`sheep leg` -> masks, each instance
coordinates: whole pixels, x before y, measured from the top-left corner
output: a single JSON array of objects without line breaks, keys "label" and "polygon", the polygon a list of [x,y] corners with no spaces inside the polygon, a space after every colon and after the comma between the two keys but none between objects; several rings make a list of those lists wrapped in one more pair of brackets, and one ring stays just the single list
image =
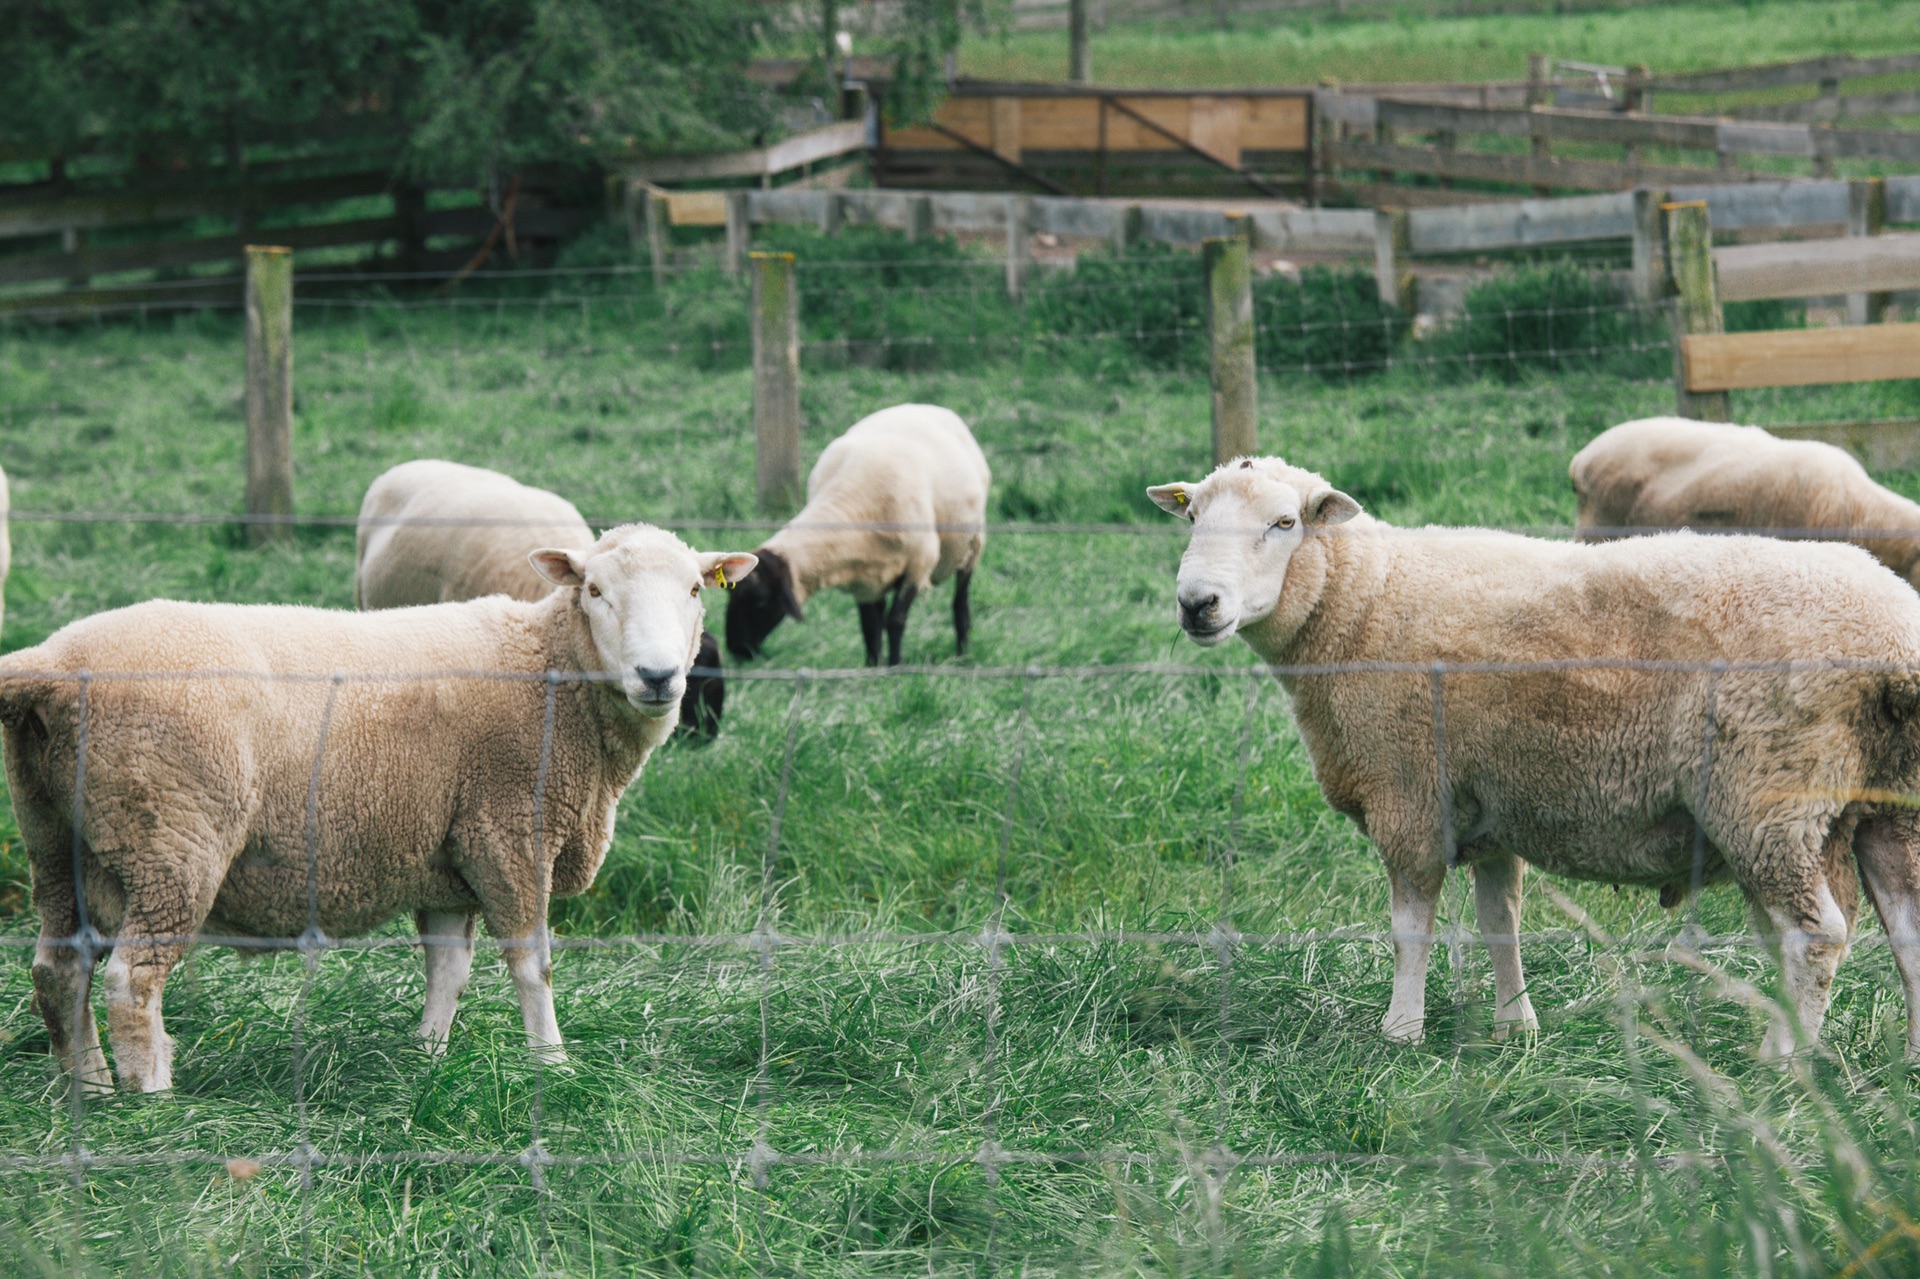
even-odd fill
[{"label": "sheep leg", "polygon": [[1434,929],[1442,874],[1416,879],[1390,867],[1390,919],[1395,968],[1392,998],[1381,1027],[1386,1038],[1399,1044],[1416,1044],[1424,1038],[1425,980],[1434,939]]},{"label": "sheep leg", "polygon": [[972,573],[971,568],[958,570],[955,579],[955,592],[953,602],[953,619],[956,638],[956,655],[966,657],[971,626],[970,601],[970,584]]},{"label": "sheep leg", "polygon": [[52,1051],[62,1068],[74,1073],[83,1092],[111,1093],[113,1083],[103,1054],[91,999],[92,980],[99,955],[81,948],[78,936],[78,913],[68,876],[61,875],[35,885],[35,902],[43,921],[31,968],[36,1004],[48,1028]]},{"label": "sheep leg", "polygon": [[548,1066],[564,1066],[568,1060],[557,1023],[552,992],[552,968],[549,935],[544,925],[536,925],[529,933],[502,942],[507,964],[518,994],[528,1045],[536,1059]]},{"label": "sheep leg", "polygon": [[1496,1005],[1493,1032],[1495,1040],[1506,1038],[1512,1031],[1537,1031],[1538,1021],[1526,992],[1518,943],[1523,863],[1510,855],[1490,858],[1473,863],[1477,923],[1489,953],[1495,981]]},{"label": "sheep leg", "polygon": [[1908,1016],[1906,1055],[1911,1060],[1920,1060],[1920,855],[1920,845],[1913,818],[1901,817],[1863,821],[1856,831],[1853,848],[1867,891],[1885,931],[1905,993]]},{"label": "sheep leg", "polygon": [[887,666],[896,666],[900,664],[902,643],[909,610],[917,594],[918,587],[903,578],[897,587],[886,618],[888,649]]},{"label": "sheep leg", "polygon": [[880,666],[882,633],[885,610],[884,598],[858,604],[859,618],[865,649],[867,667]]},{"label": "sheep leg", "polygon": [[1832,981],[1848,950],[1849,931],[1846,918],[1824,876],[1817,875],[1794,894],[1749,892],[1755,927],[1775,953],[1781,968],[1786,1017],[1771,1022],[1758,1051],[1762,1060],[1780,1060],[1817,1041],[1830,998]]},{"label": "sheep leg", "polygon": [[109,1027],[120,1084],[130,1091],[147,1093],[170,1091],[174,1042],[164,1029],[161,1000],[167,978],[188,950],[184,941],[174,939],[192,930],[170,923],[159,923],[130,911],[104,970]]},{"label": "sheep leg", "polygon": [[425,1049],[436,1056],[446,1049],[458,1001],[469,981],[477,916],[472,910],[417,911],[416,920],[425,953],[426,979],[425,1007],[418,1035]]}]

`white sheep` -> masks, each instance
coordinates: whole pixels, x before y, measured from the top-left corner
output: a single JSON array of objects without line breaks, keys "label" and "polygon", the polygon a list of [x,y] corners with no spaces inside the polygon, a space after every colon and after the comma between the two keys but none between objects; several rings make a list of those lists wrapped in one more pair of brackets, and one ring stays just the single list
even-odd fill
[{"label": "white sheep", "polygon": [[194,935],[279,939],[360,934],[405,911],[424,912],[427,935],[427,1002],[419,1033],[429,1046],[445,1043],[469,967],[476,914],[505,949],[531,1047],[549,1063],[565,1060],[553,1007],[546,919],[550,897],[585,892],[606,853],[617,800],[673,726],[700,630],[702,587],[749,573],[751,555],[694,552],[670,532],[635,524],[612,530],[589,550],[540,549],[532,560],[560,590],[533,604],[501,598],[359,614],[295,607],[150,602],[78,620],[38,646],[0,658],[0,717],[11,798],[26,845],[42,932],[33,963],[34,994],[58,1057],[88,1088],[110,1087],[88,996],[96,954],[82,944],[90,927],[114,939],[105,975],[109,1025],[121,1084],[139,1092],[169,1089],[173,1046],[161,1020],[162,986]]},{"label": "white sheep", "polygon": [[[361,609],[382,609],[473,599],[494,593],[534,601],[557,589],[530,564],[529,553],[543,546],[585,551],[596,537],[572,503],[549,491],[530,487],[496,471],[440,460],[417,460],[395,466],[375,479],[364,497],[356,528],[355,602]],[[703,627],[695,671],[689,675],[679,723],[682,731],[709,737],[717,734],[725,704],[719,644]]]},{"label": "white sheep", "polygon": [[802,620],[805,603],[816,590],[846,588],[856,599],[868,665],[878,665],[883,625],[886,633],[888,665],[898,665],[908,612],[916,595],[951,576],[955,579],[953,611],[957,653],[966,655],[970,627],[969,587],[985,540],[985,513],[991,479],[989,465],[963,420],[947,408],[906,403],[868,415],[827,446],[809,476],[806,507],[756,551],[762,570],[728,598],[726,648],[738,659],[751,660],[784,616]]},{"label": "white sheep", "polygon": [[1581,537],[1595,541],[1630,530],[1678,528],[1728,529],[1850,541],[1920,587],[1920,505],[1878,486],[1850,453],[1826,443],[1778,439],[1760,428],[1661,417],[1621,423],[1600,435],[1574,456],[1569,473],[1578,498],[1577,527]]},{"label": "white sheep", "polygon": [[[1194,523],[1178,576],[1178,622],[1203,646],[1240,634],[1285,685],[1322,794],[1375,842],[1389,874],[1396,974],[1383,1029],[1392,1040],[1417,1041],[1424,1032],[1425,977],[1441,885],[1453,860],[1472,866],[1478,922],[1493,961],[1497,1033],[1535,1025],[1517,948],[1522,861],[1573,878],[1660,886],[1671,905],[1696,881],[1737,880],[1778,952],[1797,1021],[1771,1026],[1761,1049],[1776,1056],[1816,1037],[1858,907],[1856,863],[1890,936],[1909,1005],[1908,1053],[1920,1053],[1920,819],[1904,802],[1920,785],[1920,597],[1854,546],[1679,534],[1600,544],[1552,542],[1481,529],[1398,530],[1375,522],[1320,476],[1265,458],[1234,460],[1199,483],[1149,488],[1154,502]],[[1445,746],[1436,747],[1436,696]]]}]

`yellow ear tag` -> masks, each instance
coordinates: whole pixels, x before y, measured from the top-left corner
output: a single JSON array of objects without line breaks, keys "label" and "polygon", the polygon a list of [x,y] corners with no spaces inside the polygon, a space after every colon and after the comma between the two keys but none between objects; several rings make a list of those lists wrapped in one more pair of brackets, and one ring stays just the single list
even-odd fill
[{"label": "yellow ear tag", "polygon": [[734,584],[728,580],[722,563],[715,566],[714,572],[718,585],[724,589],[731,590]]},{"label": "yellow ear tag", "polygon": [[1183,506],[1188,503],[1188,495],[1183,491],[1177,491],[1174,495],[1175,499],[1178,504]]}]

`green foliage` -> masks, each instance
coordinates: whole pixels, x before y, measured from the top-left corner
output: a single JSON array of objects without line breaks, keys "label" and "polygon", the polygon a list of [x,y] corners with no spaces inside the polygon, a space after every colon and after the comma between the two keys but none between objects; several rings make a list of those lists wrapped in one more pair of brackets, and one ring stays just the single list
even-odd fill
[{"label": "green foliage", "polygon": [[1747,301],[1724,303],[1722,308],[1725,331],[1729,333],[1803,328],[1807,327],[1806,306],[1803,299],[1757,299]]},{"label": "green foliage", "polygon": [[92,150],[125,154],[150,165],[203,161],[254,143],[296,144],[346,132],[400,148],[404,166],[416,175],[471,179],[540,162],[578,164],[617,150],[683,151],[738,141],[767,124],[765,104],[740,75],[752,50],[758,8],[744,0],[477,0],[213,0],[191,4],[178,0],[18,0],[0,44],[0,71],[10,88],[0,101],[0,145],[56,153]]},{"label": "green foliage", "polygon": [[1030,330],[1052,345],[1041,358],[1063,360],[1082,370],[1123,377],[1135,369],[1204,369],[1206,365],[1206,297],[1202,265],[1194,253],[1151,241],[1118,253],[1082,253],[1073,272],[1041,274],[1030,288],[1026,311]]},{"label": "green foliage", "polygon": [[1608,370],[1624,375],[1655,376],[1668,358],[1663,322],[1655,313],[1626,303],[1608,278],[1568,260],[1507,270],[1467,290],[1464,313],[1438,330],[1416,354],[1444,377],[1471,378],[1489,374],[1511,381],[1530,374],[1558,373],[1575,369]]},{"label": "green foliage", "polygon": [[1304,269],[1297,279],[1278,274],[1255,280],[1253,289],[1259,367],[1277,372],[1299,371],[1337,380],[1383,371],[1393,356],[1395,343],[1406,330],[1405,317],[1397,310],[1381,306],[1373,274],[1358,269],[1315,266]]}]

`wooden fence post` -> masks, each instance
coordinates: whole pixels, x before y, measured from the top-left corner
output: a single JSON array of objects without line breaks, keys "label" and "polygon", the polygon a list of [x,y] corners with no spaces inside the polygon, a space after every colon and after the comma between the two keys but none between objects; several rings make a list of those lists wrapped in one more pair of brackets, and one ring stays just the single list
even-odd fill
[{"label": "wooden fence post", "polygon": [[907,197],[907,225],[906,232],[909,242],[917,242],[932,239],[934,224],[932,198],[926,194]]},{"label": "wooden fence post", "polygon": [[819,221],[819,231],[824,236],[831,237],[839,234],[844,224],[845,206],[842,196],[835,191],[826,191],[821,193],[822,200]]},{"label": "wooden fence post", "polygon": [[1124,254],[1143,239],[1143,214],[1140,204],[1129,204],[1116,209],[1117,218],[1112,247],[1116,253]]},{"label": "wooden fence post", "polygon": [[[1849,183],[1848,202],[1848,236],[1877,236],[1883,231],[1886,208],[1885,185],[1882,178],[1856,179]],[[1848,294],[1847,299],[1847,324],[1852,325],[1874,324],[1883,322],[1890,296],[1887,292]]]},{"label": "wooden fence post", "polygon": [[1723,313],[1718,298],[1708,207],[1705,201],[1663,204],[1662,209],[1666,233],[1666,254],[1674,296],[1671,313],[1677,412],[1680,416],[1709,421],[1730,421],[1729,397],[1726,391],[1690,392],[1687,387],[1683,336],[1698,334],[1716,334],[1724,331]]},{"label": "wooden fence post", "polygon": [[669,202],[663,193],[643,188],[641,194],[647,251],[650,263],[653,286],[657,290],[664,287],[670,264],[670,234],[671,212]]},{"label": "wooden fence post", "polygon": [[1669,274],[1665,259],[1665,243],[1661,210],[1669,199],[1668,192],[1660,189],[1638,188],[1633,193],[1632,261],[1631,276],[1634,301],[1649,304],[1665,298]]},{"label": "wooden fence post", "polygon": [[1009,297],[1017,302],[1023,298],[1025,279],[1031,259],[1031,201],[1027,196],[1013,195],[1005,198],[1005,214],[1007,237],[1006,286]]},{"label": "wooden fence post", "polygon": [[1257,386],[1255,330],[1251,290],[1250,244],[1245,233],[1207,239],[1202,247],[1208,285],[1213,458],[1216,466],[1236,456],[1252,456],[1257,450]]},{"label": "wooden fence post", "polygon": [[1403,270],[1403,259],[1410,249],[1410,227],[1408,213],[1406,209],[1382,209],[1375,212],[1375,269],[1377,290],[1381,304],[1390,308],[1409,309],[1413,301],[1410,275]]},{"label": "wooden fence post", "polygon": [[1091,0],[1069,0],[1069,57],[1068,80],[1074,83],[1087,83],[1091,81],[1089,32],[1089,11]]},{"label": "wooden fence post", "polygon": [[[1629,115],[1647,114],[1646,101],[1650,95],[1646,87],[1650,75],[1649,68],[1644,64],[1636,64],[1628,68],[1623,95],[1623,111]],[[1637,167],[1643,162],[1643,152],[1641,144],[1637,142],[1627,142],[1623,148],[1623,160],[1627,165]]]},{"label": "wooden fence post", "polygon": [[737,277],[744,271],[750,246],[750,207],[751,193],[747,191],[733,191],[726,194],[725,210],[726,258],[725,267],[727,274]]},{"label": "wooden fence post", "polygon": [[782,518],[798,510],[803,490],[800,453],[799,356],[795,254],[757,252],[750,254],[757,492],[761,514]]},{"label": "wooden fence post", "polygon": [[[1536,53],[1528,55],[1528,78],[1526,101],[1529,109],[1551,106],[1553,102],[1554,60],[1550,55]],[[1538,159],[1551,158],[1551,137],[1547,118],[1536,114],[1530,122],[1531,154]],[[1550,194],[1550,188],[1543,184],[1534,184],[1532,190],[1537,197]]]},{"label": "wooden fence post", "polygon": [[[292,249],[284,247],[245,246],[246,379],[247,457],[246,514],[251,517],[290,517],[293,512],[293,468],[291,438],[292,375]],[[254,546],[291,539],[292,525],[282,522],[249,522],[247,541]]]}]

